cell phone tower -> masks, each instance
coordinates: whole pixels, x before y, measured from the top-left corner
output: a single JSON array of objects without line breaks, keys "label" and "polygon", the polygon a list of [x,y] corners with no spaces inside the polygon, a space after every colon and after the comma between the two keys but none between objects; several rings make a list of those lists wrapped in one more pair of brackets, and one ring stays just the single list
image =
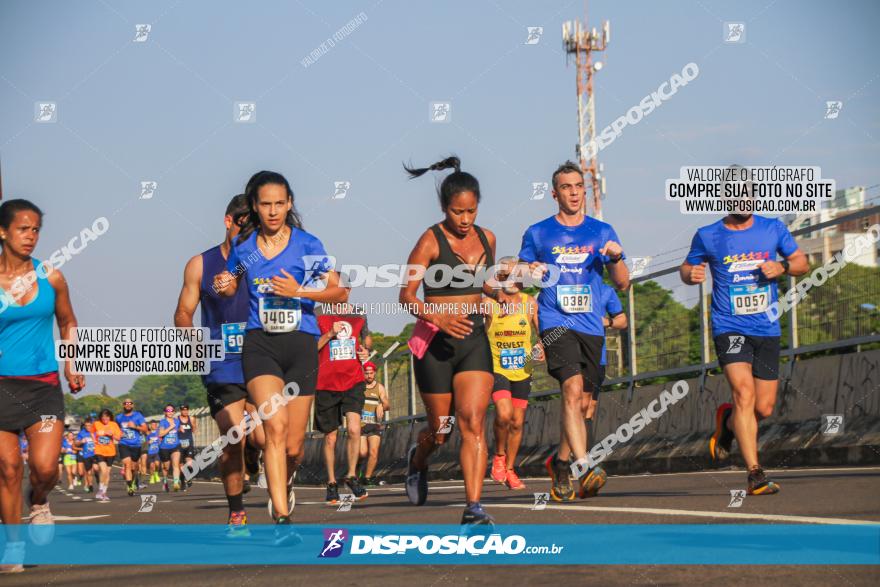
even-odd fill
[{"label": "cell phone tower", "polygon": [[[602,219],[602,202],[605,192],[605,183],[602,166],[597,163],[597,145],[595,139],[595,107],[593,83],[593,75],[604,67],[603,61],[593,60],[593,51],[605,51],[610,39],[610,26],[608,21],[603,22],[601,35],[595,27],[588,30],[585,17],[583,25],[579,20],[563,22],[562,35],[567,64],[571,62],[573,55],[576,67],[578,142],[576,148],[576,154],[588,184],[592,192],[592,215],[598,219]],[[589,213],[586,198],[584,204],[584,214]]]}]

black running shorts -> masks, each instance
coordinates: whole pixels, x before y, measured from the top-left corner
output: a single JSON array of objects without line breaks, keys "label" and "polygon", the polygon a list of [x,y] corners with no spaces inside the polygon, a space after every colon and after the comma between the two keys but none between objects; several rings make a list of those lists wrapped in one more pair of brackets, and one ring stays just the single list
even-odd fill
[{"label": "black running shorts", "polygon": [[561,384],[570,377],[581,374],[584,381],[584,392],[596,392],[600,385],[600,369],[601,351],[604,340],[603,336],[591,335],[568,329],[560,336],[557,329],[541,331],[541,339],[553,341],[544,345],[548,373]]},{"label": "black running shorts", "polygon": [[436,394],[453,393],[453,377],[459,373],[469,371],[480,371],[493,374],[491,349],[488,340],[482,315],[470,315],[469,319],[474,323],[472,333],[463,339],[457,339],[441,331],[436,333],[423,357],[414,361],[416,380],[420,393]]},{"label": "black running shorts", "polygon": [[292,382],[299,386],[299,396],[314,396],[318,370],[318,360],[317,339],[313,335],[299,331],[284,333],[268,333],[258,329],[246,330],[242,355],[242,364],[245,380],[249,382],[260,375],[272,375],[283,380],[285,385]]},{"label": "black running shorts", "polygon": [[734,363],[749,363],[752,367],[752,374],[754,378],[765,380],[777,380],[779,371],[780,345],[780,336],[766,337],[746,335],[735,333],[723,333],[714,337],[715,348],[719,363],[722,367]]}]

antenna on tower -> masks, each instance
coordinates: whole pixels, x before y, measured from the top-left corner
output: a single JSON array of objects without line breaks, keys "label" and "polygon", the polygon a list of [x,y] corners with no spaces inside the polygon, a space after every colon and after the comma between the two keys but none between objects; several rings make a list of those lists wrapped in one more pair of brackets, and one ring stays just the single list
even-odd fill
[{"label": "antenna on tower", "polygon": [[[601,36],[595,27],[587,31],[585,15],[583,24],[577,20],[564,22],[562,27],[563,47],[569,64],[573,56],[576,65],[578,142],[576,146],[576,152],[579,162],[592,191],[592,216],[602,219],[601,201],[604,197],[605,183],[597,158],[598,149],[595,139],[595,107],[593,85],[593,74],[603,68],[604,64],[600,60],[594,63],[592,53],[596,51],[604,51],[607,47],[610,37],[610,25],[608,21],[603,21]],[[589,213],[585,200],[583,212]]]}]

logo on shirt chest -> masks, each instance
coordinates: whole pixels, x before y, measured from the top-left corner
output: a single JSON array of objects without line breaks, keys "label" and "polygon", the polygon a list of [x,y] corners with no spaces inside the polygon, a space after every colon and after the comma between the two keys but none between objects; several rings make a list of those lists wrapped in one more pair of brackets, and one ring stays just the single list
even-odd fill
[{"label": "logo on shirt chest", "polygon": [[[564,246],[553,246],[550,253],[556,257],[554,261],[558,264],[582,264],[586,262],[589,257],[594,251],[594,245],[582,245],[578,246],[574,245],[568,245]],[[567,271],[563,267],[561,271]]]},{"label": "logo on shirt chest", "polygon": [[733,273],[753,271],[759,268],[765,261],[769,260],[769,252],[764,251],[762,252],[753,252],[728,255],[723,258],[723,265],[729,265],[728,272]]}]

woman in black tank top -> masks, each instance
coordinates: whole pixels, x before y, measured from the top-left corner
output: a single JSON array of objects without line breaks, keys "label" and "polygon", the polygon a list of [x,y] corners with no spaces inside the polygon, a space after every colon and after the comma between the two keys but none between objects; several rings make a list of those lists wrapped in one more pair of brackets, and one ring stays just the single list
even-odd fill
[{"label": "woman in black tank top", "polygon": [[[427,425],[419,434],[417,443],[409,450],[406,491],[411,503],[422,505],[427,497],[427,468],[429,455],[448,438],[454,424],[458,425],[462,437],[460,460],[465,484],[467,504],[461,524],[492,524],[492,520],[479,503],[487,462],[487,450],[484,421],[493,383],[491,352],[479,308],[487,275],[494,264],[495,238],[493,233],[474,224],[480,197],[479,183],[475,177],[460,170],[460,159],[451,157],[424,169],[406,169],[413,179],[431,170],[455,169],[442,182],[439,196],[445,220],[425,231],[410,254],[408,265],[426,267],[424,275],[411,278],[401,290],[399,299],[418,320],[415,336],[437,330],[423,356],[415,359],[415,376],[427,414]],[[416,296],[420,285],[424,285],[424,301]]]}]

